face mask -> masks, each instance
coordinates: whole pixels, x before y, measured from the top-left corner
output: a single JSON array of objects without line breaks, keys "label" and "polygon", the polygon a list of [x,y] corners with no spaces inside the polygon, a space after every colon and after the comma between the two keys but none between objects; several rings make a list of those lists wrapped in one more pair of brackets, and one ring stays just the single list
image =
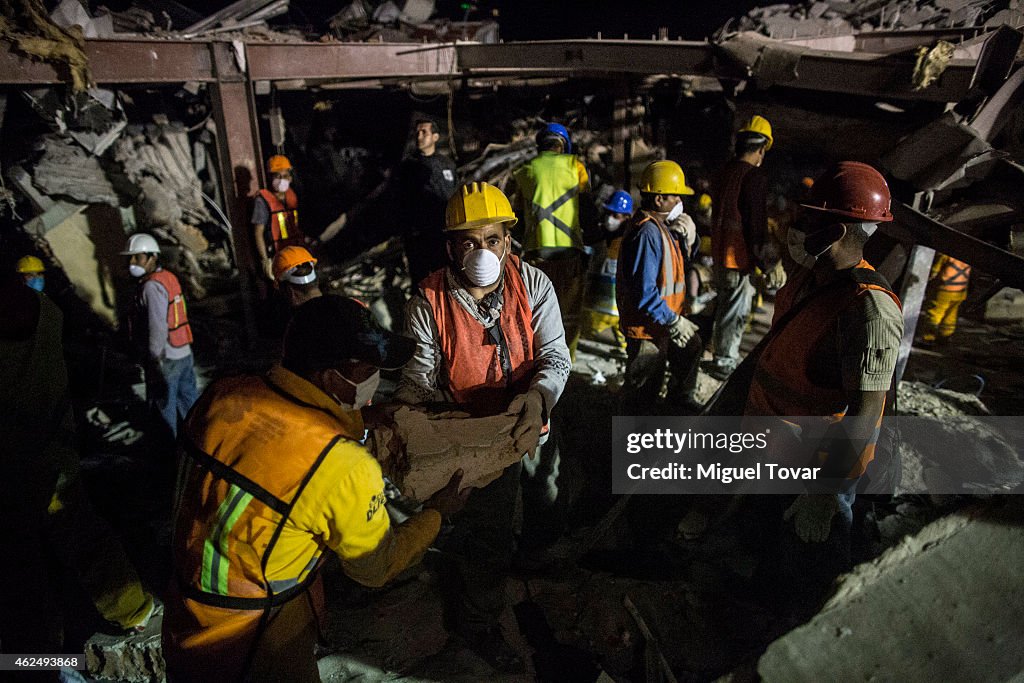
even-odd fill
[{"label": "face mask", "polygon": [[32,289],[38,292],[43,292],[44,288],[45,279],[41,276],[34,276],[36,277],[31,277],[26,280],[26,285]]},{"label": "face mask", "polygon": [[473,249],[463,258],[463,269],[468,280],[477,287],[484,287],[492,285],[499,279],[501,272],[501,259],[506,254],[504,249],[500,258],[487,249]]},{"label": "face mask", "polygon": [[862,228],[869,238],[875,233],[878,227],[878,223],[861,223],[860,226]]},{"label": "face mask", "polygon": [[621,225],[621,220],[613,216],[607,216],[605,222],[605,227],[608,232],[614,232],[618,230]]},{"label": "face mask", "polygon": [[826,245],[817,254],[810,254],[806,249],[806,244],[807,234],[803,231],[794,228],[790,228],[787,235],[787,246],[791,257],[801,266],[808,269],[812,269],[818,259],[829,250],[834,242]]},{"label": "face mask", "polygon": [[378,370],[365,380],[358,383],[352,381],[339,372],[335,371],[342,380],[355,388],[355,395],[353,404],[347,404],[338,399],[339,398],[331,393],[331,397],[342,407],[349,410],[355,410],[363,407],[369,405],[379,386],[380,382],[380,372]]},{"label": "face mask", "polygon": [[146,275],[146,271],[143,267],[136,264],[129,264],[129,271],[132,277],[138,278],[142,277]]},{"label": "face mask", "polygon": [[682,200],[670,210],[666,218],[666,222],[671,223],[684,213]]},{"label": "face mask", "polygon": [[272,187],[274,191],[282,193],[287,191],[290,186],[290,182],[288,179],[280,178],[274,178],[272,181]]}]

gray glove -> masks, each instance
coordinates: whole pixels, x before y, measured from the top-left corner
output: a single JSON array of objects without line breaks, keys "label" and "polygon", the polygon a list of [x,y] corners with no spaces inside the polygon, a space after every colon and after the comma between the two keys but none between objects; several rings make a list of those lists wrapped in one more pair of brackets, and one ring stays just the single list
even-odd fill
[{"label": "gray glove", "polygon": [[829,536],[833,516],[838,512],[839,506],[838,497],[834,494],[818,494],[814,495],[802,494],[794,502],[784,513],[784,521],[794,518],[794,526],[799,539],[806,543],[817,543],[825,541]]},{"label": "gray glove", "polygon": [[698,326],[690,321],[684,315],[679,315],[676,319],[669,327],[669,336],[672,342],[679,346],[684,346],[694,337],[698,330]]}]

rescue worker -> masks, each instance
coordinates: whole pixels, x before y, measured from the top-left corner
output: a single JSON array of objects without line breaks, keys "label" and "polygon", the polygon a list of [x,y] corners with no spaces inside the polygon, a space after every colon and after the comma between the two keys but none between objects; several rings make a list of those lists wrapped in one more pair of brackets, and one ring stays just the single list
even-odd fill
[{"label": "rescue worker", "polygon": [[315,579],[328,552],[337,554],[347,575],[365,586],[380,587],[417,561],[438,534],[442,518],[460,509],[466,493],[458,494],[462,471],[455,472],[448,485],[425,502],[423,511],[394,527],[385,509],[384,483],[378,462],[360,445],[364,430],[360,409],[369,402],[380,380],[380,369],[399,369],[413,354],[414,343],[380,329],[367,307],[349,298],[322,296],[298,307],[285,335],[282,360],[265,375],[231,377],[216,382],[205,392],[182,429],[173,544],[174,581],[167,602],[163,633],[163,653],[172,681],[320,681],[313,649],[323,594]]},{"label": "rescue worker", "polygon": [[276,286],[280,289],[290,309],[294,309],[306,302],[322,295],[319,285],[315,265],[317,261],[308,250],[303,247],[291,245],[284,248],[274,256],[272,264],[272,272]]},{"label": "rescue worker", "polygon": [[[800,267],[778,294],[772,327],[756,367],[745,410],[746,415],[782,417],[799,430],[804,440],[803,451],[814,455],[826,481],[815,493],[802,495],[785,511],[784,518],[794,522],[796,534],[805,542],[823,542],[838,528],[846,535],[845,550],[848,561],[848,539],[856,483],[872,459],[903,332],[901,305],[892,288],[863,257],[863,246],[880,222],[891,221],[889,188],[880,173],[864,163],[842,161],[825,172],[816,182],[806,205],[806,222],[789,229],[788,252]],[[789,429],[771,430],[778,452],[789,448],[778,441]]]},{"label": "rescue worker", "polygon": [[633,197],[624,190],[617,190],[603,206],[606,212],[602,222],[602,226],[606,245],[600,268],[595,272],[591,272],[586,302],[584,307],[587,318],[586,327],[589,334],[597,334],[606,329],[612,329],[615,338],[623,347],[625,343],[621,335],[615,289],[615,281],[618,255],[621,247],[623,227],[633,214]]},{"label": "rescue worker", "polygon": [[[714,188],[712,234],[714,282],[717,293],[713,337],[714,360],[707,368],[708,374],[722,380],[730,375],[738,363],[740,346],[754,292],[750,276],[759,266],[761,272],[777,278],[781,272],[774,267],[779,259],[778,250],[768,247],[768,178],[761,166],[773,143],[771,124],[761,116],[755,116],[737,132],[734,158],[719,172]],[[776,290],[781,283],[773,280],[767,288]]]},{"label": "rescue worker", "polygon": [[416,151],[402,162],[398,170],[397,184],[399,204],[403,214],[401,230],[404,237],[405,251],[413,287],[432,272],[444,266],[446,262],[444,227],[444,215],[447,202],[456,189],[455,165],[451,158],[437,152],[440,132],[435,121],[428,118],[420,118],[415,121]]},{"label": "rescue worker", "polygon": [[198,392],[191,346],[193,339],[184,295],[177,277],[159,265],[160,247],[151,235],[137,232],[129,238],[126,248],[121,254],[129,257],[129,271],[138,281],[133,313],[130,319],[130,333],[133,340],[142,350],[147,389],[147,400],[157,409],[173,435],[177,434],[178,419],[184,417],[198,396]]},{"label": "rescue worker", "polygon": [[588,172],[579,157],[572,154],[572,145],[568,130],[560,124],[550,123],[536,134],[538,156],[514,173],[522,206],[520,212],[525,224],[524,260],[543,271],[553,283],[557,295],[567,342],[573,359],[580,332],[580,317],[585,296],[587,262],[580,220],[581,194],[590,191]]},{"label": "rescue worker", "polygon": [[967,297],[971,268],[969,264],[944,254],[939,254],[934,262],[929,278],[932,290],[924,306],[925,325],[921,338],[924,344],[947,343],[955,331],[959,307]]},{"label": "rescue worker", "polygon": [[18,260],[16,266],[16,270],[21,276],[25,285],[38,292],[43,292],[45,285],[44,266],[42,261],[37,257],[30,255],[26,255]]},{"label": "rescue worker", "polygon": [[272,262],[273,255],[288,245],[305,246],[306,238],[299,225],[297,196],[291,186],[293,178],[293,168],[288,158],[282,155],[275,155],[268,158],[267,169],[271,183],[271,189],[260,189],[254,200],[251,222],[253,226],[254,241],[258,258],[267,279],[273,281]]},{"label": "rescue worker", "polygon": [[670,402],[691,409],[697,408],[694,395],[699,361],[704,348],[696,326],[683,315],[686,295],[686,278],[683,247],[670,227],[683,213],[683,196],[693,194],[679,165],[672,161],[656,161],[645,169],[640,182],[641,208],[626,226],[619,258],[616,287],[621,328],[626,338],[627,366],[622,396],[625,414],[648,414],[658,400],[669,371],[674,382]]},{"label": "rescue worker", "polygon": [[63,314],[50,298],[23,286],[21,277],[7,271],[0,282],[0,400],[5,416],[0,422],[0,472],[0,545],[7,559],[0,566],[0,640],[4,652],[38,653],[63,651],[60,615],[68,573],[78,579],[102,617],[133,634],[143,631],[157,607],[153,597],[143,589],[136,572],[110,526],[94,511],[82,483],[63,345]]},{"label": "rescue worker", "polygon": [[[416,340],[416,355],[405,367],[395,399],[413,404],[447,402],[477,416],[505,413],[519,416],[512,432],[518,452],[534,454],[570,373],[571,365],[553,284],[544,273],[512,255],[510,227],[518,221],[504,193],[489,184],[475,182],[463,186],[449,201],[446,212],[449,265],[426,278],[408,303],[407,334]],[[560,533],[557,482],[559,461],[554,439],[548,439],[535,456],[507,468],[495,482],[473,492],[443,549],[455,558],[454,578],[444,584],[453,593],[446,626],[496,668],[512,672],[522,665],[501,634],[498,618],[507,605],[503,585],[515,548],[513,522],[523,469],[523,546],[536,547]]]}]

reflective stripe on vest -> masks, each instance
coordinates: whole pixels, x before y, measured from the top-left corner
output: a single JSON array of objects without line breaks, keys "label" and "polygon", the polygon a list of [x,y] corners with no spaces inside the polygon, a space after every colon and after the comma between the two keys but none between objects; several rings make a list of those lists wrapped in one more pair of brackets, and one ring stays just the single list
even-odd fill
[{"label": "reflective stripe on vest", "polygon": [[294,244],[299,246],[303,244],[304,236],[299,227],[297,204],[297,197],[293,190],[289,189],[286,191],[284,204],[279,200],[275,193],[265,189],[260,189],[259,194],[267,204],[270,213],[269,230],[270,243],[266,245],[269,253],[275,253],[285,246]]},{"label": "reflective stripe on vest", "polygon": [[446,269],[436,271],[421,282],[421,292],[430,305],[439,335],[439,343],[446,365],[448,386],[455,401],[475,415],[493,415],[504,410],[513,396],[527,390],[533,376],[534,360],[532,313],[517,257],[509,255],[504,268],[503,301],[498,323],[500,335],[492,334],[462,306],[448,290],[446,283]]},{"label": "reflective stripe on vest", "polygon": [[283,603],[300,593],[308,584],[323,553],[320,542],[312,535],[301,559],[305,568],[297,576],[269,579],[266,574],[271,555],[296,502],[328,453],[340,439],[353,437],[338,432],[343,427],[329,413],[302,403],[259,377],[238,377],[218,381],[201,398],[186,421],[181,448],[185,470],[175,523],[174,552],[182,594],[200,604],[218,608],[253,610],[258,623],[259,611]]},{"label": "reflective stripe on vest", "polygon": [[964,262],[948,256],[939,274],[939,288],[941,291],[960,292],[967,289],[971,270],[971,266]]},{"label": "reflective stripe on vest", "polygon": [[166,319],[168,331],[168,342],[173,347],[180,348],[191,343],[193,339],[190,325],[188,321],[186,304],[179,281],[175,275],[163,269],[159,269],[142,279],[142,284],[149,280],[157,281],[167,292],[168,306]]},{"label": "reflective stripe on vest", "polygon": [[[661,298],[671,310],[678,314],[682,314],[686,292],[685,269],[682,251],[677,241],[666,227],[653,214],[641,212],[636,223],[628,225],[624,239],[630,237],[646,223],[651,222],[657,227],[662,244],[662,256],[656,283]],[[663,330],[651,330],[646,327],[646,313],[632,309],[625,301],[629,283],[617,282],[618,308],[622,330],[626,337],[637,339],[653,339],[655,334],[664,334]]]},{"label": "reflective stripe on vest", "polygon": [[[900,307],[900,302],[896,294],[882,286],[851,281],[828,288],[828,294],[815,295],[814,291],[807,295],[814,298],[805,302],[802,309],[773,336],[759,358],[749,392],[745,411],[746,415],[786,417],[809,417],[834,422],[842,419],[848,409],[836,349],[827,342],[841,312],[870,290],[884,291]],[[808,269],[802,271],[779,292],[774,320],[782,318],[790,307],[798,304],[793,299],[813,275]],[[872,440],[860,455],[860,471],[852,474],[857,477],[873,456],[875,444]],[[874,270],[867,262],[862,260],[856,268]]]},{"label": "reflective stripe on vest", "polygon": [[564,248],[573,247],[582,249],[583,245],[579,219],[579,202],[580,180],[577,157],[573,155],[544,152],[516,172],[517,184],[530,205],[530,209],[523,218],[526,225],[525,248],[527,252],[544,248]]}]

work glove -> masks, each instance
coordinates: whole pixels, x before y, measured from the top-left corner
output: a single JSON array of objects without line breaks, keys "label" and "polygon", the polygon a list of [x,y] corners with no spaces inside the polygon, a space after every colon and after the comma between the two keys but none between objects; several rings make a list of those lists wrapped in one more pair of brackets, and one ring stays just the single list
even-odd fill
[{"label": "work glove", "polygon": [[424,509],[434,509],[444,518],[448,518],[462,510],[469,495],[473,491],[473,487],[469,487],[459,490],[464,474],[464,470],[460,468],[455,471],[445,487],[437,491],[423,503]]},{"label": "work glove", "polygon": [[699,329],[697,325],[688,320],[685,316],[679,315],[676,319],[669,327],[669,337],[673,344],[681,347],[686,346],[695,335]]},{"label": "work glove", "polygon": [[539,392],[531,389],[525,393],[520,394],[513,398],[505,412],[514,415],[518,415],[518,419],[511,432],[517,453],[532,453],[531,457],[536,457],[535,450],[539,442],[543,421],[543,400]]},{"label": "work glove", "polygon": [[839,502],[836,494],[801,494],[784,513],[784,522],[794,518],[794,524],[795,530],[800,540],[806,543],[819,543],[824,541],[829,537],[832,519],[839,509]]},{"label": "work glove", "polygon": [[692,250],[693,246],[697,238],[697,226],[690,215],[683,213],[667,225],[668,229],[679,236],[685,247],[685,251],[688,255]]}]

